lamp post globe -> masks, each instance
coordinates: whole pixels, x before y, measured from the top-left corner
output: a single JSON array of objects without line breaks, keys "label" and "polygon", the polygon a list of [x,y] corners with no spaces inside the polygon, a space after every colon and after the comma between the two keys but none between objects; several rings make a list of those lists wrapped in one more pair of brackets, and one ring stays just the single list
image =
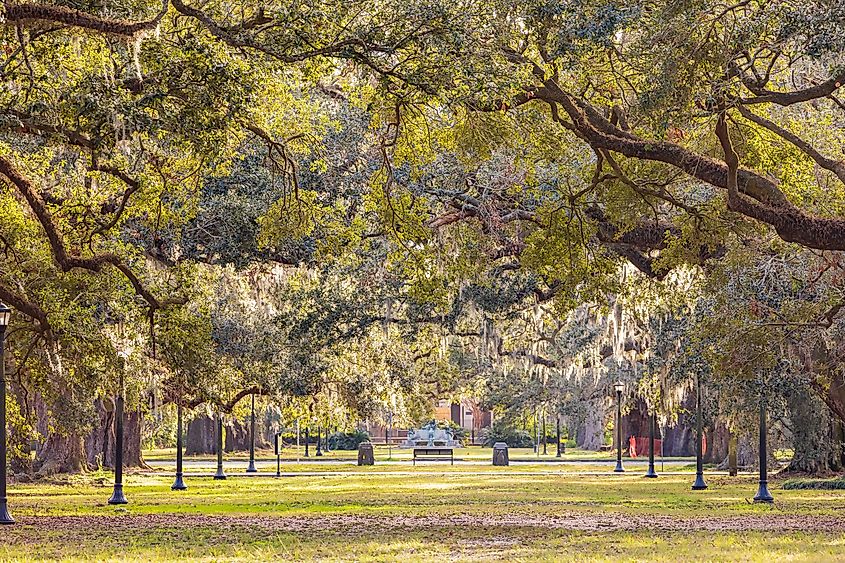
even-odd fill
[{"label": "lamp post globe", "polygon": [[5,354],[5,333],[11,319],[12,310],[0,301],[0,525],[8,525],[16,523],[8,511],[7,498],[7,463],[6,402]]},{"label": "lamp post globe", "polygon": [[617,463],[614,472],[620,473],[625,471],[622,464],[622,423],[621,407],[622,393],[624,390],[624,383],[617,381],[614,385],[615,395],[616,393],[617,409],[616,423],[617,437]]}]

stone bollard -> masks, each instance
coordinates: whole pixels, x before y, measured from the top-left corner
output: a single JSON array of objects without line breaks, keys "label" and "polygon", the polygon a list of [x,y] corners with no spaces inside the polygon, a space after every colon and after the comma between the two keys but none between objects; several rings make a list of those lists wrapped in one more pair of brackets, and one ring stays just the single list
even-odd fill
[{"label": "stone bollard", "polygon": [[358,466],[367,465],[374,465],[374,457],[373,444],[370,442],[361,442],[358,447]]},{"label": "stone bollard", "polygon": [[494,466],[508,466],[509,464],[508,445],[504,442],[496,442],[493,447],[493,456],[492,460]]}]

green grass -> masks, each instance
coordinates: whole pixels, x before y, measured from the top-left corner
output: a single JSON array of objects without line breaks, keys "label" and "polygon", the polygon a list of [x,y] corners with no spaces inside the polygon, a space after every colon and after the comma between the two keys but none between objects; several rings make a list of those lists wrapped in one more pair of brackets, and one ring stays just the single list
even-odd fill
[{"label": "green grass", "polygon": [[[615,452],[598,452],[576,449],[567,450],[560,458],[556,458],[553,446],[549,446],[547,455],[538,455],[530,448],[510,448],[509,458],[518,466],[524,463],[545,464],[561,462],[586,463],[596,462],[593,467],[605,467],[599,462],[610,463],[615,462]],[[325,452],[323,456],[315,457],[315,447],[310,447],[310,457],[304,457],[304,446],[284,448],[280,457],[283,462],[288,463],[296,461],[307,464],[317,464],[327,462],[354,462],[357,458],[357,451],[341,450]],[[383,444],[375,444],[374,453],[376,462],[410,462],[414,454],[411,449],[394,447],[390,448]],[[454,448],[454,456],[456,460],[479,462],[491,462],[493,449],[479,446]],[[152,467],[173,466],[175,455],[175,448],[167,448],[144,451],[144,459]],[[657,458],[658,467],[663,463],[678,468],[684,467],[694,469],[694,458],[668,457]],[[275,469],[275,455],[272,449],[258,449],[256,453],[256,460],[268,469]],[[225,461],[242,461],[246,464],[248,452],[227,452],[224,456]],[[185,461],[216,462],[216,456],[212,454],[184,456]],[[642,456],[637,460],[644,463],[646,458]],[[626,462],[631,460],[626,457]]]},{"label": "green grass", "polygon": [[673,560],[830,561],[844,558],[845,524],[839,524],[845,503],[845,491],[785,490],[773,481],[774,507],[749,503],[757,487],[752,477],[710,477],[708,491],[692,492],[690,475],[672,475],[649,481],[636,474],[579,475],[553,472],[523,476],[517,466],[496,469],[489,466],[447,466],[401,467],[402,473],[372,473],[373,468],[350,468],[344,472],[321,476],[231,478],[225,481],[198,478],[188,479],[189,490],[181,493],[170,492],[171,478],[144,473],[128,474],[125,490],[130,504],[124,507],[109,507],[110,475],[98,473],[47,483],[14,485],[10,490],[10,508],[20,524],[0,530],[0,559],[27,561],[46,559],[151,561],[181,559],[262,561],[307,559],[379,561],[480,560]]}]

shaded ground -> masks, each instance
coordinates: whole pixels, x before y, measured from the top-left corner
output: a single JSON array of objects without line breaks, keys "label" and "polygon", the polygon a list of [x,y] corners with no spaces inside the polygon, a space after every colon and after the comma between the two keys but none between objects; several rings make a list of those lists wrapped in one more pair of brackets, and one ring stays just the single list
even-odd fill
[{"label": "shaded ground", "polygon": [[574,512],[556,515],[533,516],[529,514],[482,516],[471,514],[412,516],[386,516],[357,514],[307,517],[261,516],[167,515],[163,514],[132,516],[59,516],[27,517],[19,519],[20,526],[9,529],[3,538],[12,542],[20,540],[24,543],[32,538],[32,529],[44,529],[65,534],[69,538],[91,534],[96,536],[126,533],[143,533],[151,529],[180,531],[202,527],[264,534],[273,532],[328,533],[357,536],[362,529],[370,528],[399,533],[416,530],[445,529],[460,527],[491,529],[533,528],[538,532],[546,530],[562,530],[588,532],[605,531],[662,531],[666,532],[727,531],[793,531],[845,533],[845,518],[833,516],[801,516],[778,514],[772,516],[698,517],[683,517],[656,515],[604,514]]}]

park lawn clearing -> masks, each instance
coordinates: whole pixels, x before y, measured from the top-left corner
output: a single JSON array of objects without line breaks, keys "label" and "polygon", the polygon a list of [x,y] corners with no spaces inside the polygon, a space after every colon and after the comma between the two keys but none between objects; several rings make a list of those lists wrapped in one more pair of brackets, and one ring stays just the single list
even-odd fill
[{"label": "park lawn clearing", "polygon": [[647,481],[639,475],[556,475],[522,476],[502,470],[470,474],[445,468],[416,475],[350,474],[318,477],[195,479],[188,481],[189,490],[178,494],[169,490],[172,479],[148,474],[130,474],[125,488],[130,504],[120,508],[105,504],[111,490],[104,475],[94,474],[62,483],[19,484],[10,490],[10,504],[18,525],[1,529],[0,557],[4,560],[100,560],[113,558],[152,561],[191,558],[201,560],[291,560],[304,559],[376,561],[479,560],[677,560],[828,561],[842,558],[845,546],[845,491],[783,490],[774,482],[775,507],[750,504],[756,485],[751,477],[709,479],[711,488],[702,492],[689,491],[690,476],[667,476]]}]

